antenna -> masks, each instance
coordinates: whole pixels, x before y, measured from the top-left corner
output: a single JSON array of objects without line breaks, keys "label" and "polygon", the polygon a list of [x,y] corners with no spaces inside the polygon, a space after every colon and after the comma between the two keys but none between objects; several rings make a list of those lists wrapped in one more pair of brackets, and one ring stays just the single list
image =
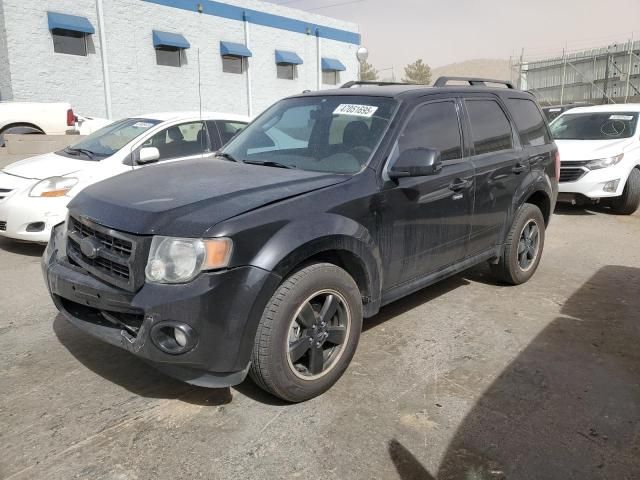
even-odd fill
[{"label": "antenna", "polygon": [[200,53],[200,49],[199,46],[197,50],[198,68],[198,85],[199,107],[199,113],[200,119],[202,122],[202,102],[201,81],[201,74]]},{"label": "antenna", "polygon": [[[200,49],[198,46],[197,51],[198,77],[198,89],[199,111],[199,117],[201,124],[202,132],[208,131],[208,127],[205,124],[203,120],[202,109],[201,72],[200,53]],[[207,141],[208,135],[202,135],[202,141],[206,143]],[[201,158],[204,158],[204,145],[201,145],[202,151]]]}]

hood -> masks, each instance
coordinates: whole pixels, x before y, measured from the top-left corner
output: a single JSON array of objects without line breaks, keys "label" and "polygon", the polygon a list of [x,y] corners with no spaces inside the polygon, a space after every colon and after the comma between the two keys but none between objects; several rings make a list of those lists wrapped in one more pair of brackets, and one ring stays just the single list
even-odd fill
[{"label": "hood", "polygon": [[591,160],[605,158],[617,155],[623,152],[626,146],[633,142],[633,138],[624,138],[626,139],[603,140],[554,140],[557,146],[560,154],[561,162],[570,161]]},{"label": "hood", "polygon": [[271,203],[346,181],[350,176],[326,173],[250,165],[221,160],[191,160],[151,166],[117,176],[88,187],[78,194],[68,206],[71,213],[88,217],[99,224],[129,233],[192,237],[202,236],[206,230],[219,222]]},{"label": "hood", "polygon": [[4,172],[17,176],[25,178],[42,180],[43,179],[55,176],[62,176],[88,167],[100,163],[89,161],[69,158],[53,153],[44,154],[32,157],[13,163],[3,169]]}]

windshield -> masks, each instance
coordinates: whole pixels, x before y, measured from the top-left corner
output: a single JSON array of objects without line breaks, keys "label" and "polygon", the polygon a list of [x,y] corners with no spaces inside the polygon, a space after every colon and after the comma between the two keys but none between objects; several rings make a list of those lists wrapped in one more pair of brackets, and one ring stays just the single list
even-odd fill
[{"label": "windshield", "polygon": [[366,165],[387,127],[396,107],[396,101],[390,98],[362,96],[336,96],[327,95],[285,99],[275,104],[244,130],[222,150],[221,155],[233,160],[277,167],[337,173],[356,173]]},{"label": "windshield", "polygon": [[559,117],[552,122],[550,126],[554,139],[561,140],[611,140],[615,139],[628,138],[634,135],[638,119],[638,113],[634,112],[623,112],[619,113],[611,112],[605,113],[586,113],[566,114]]},{"label": "windshield", "polygon": [[96,131],[79,142],[63,150],[63,152],[69,156],[77,156],[85,160],[101,160],[114,154],[128,143],[159,123],[159,120],[139,118],[127,118],[113,123]]}]

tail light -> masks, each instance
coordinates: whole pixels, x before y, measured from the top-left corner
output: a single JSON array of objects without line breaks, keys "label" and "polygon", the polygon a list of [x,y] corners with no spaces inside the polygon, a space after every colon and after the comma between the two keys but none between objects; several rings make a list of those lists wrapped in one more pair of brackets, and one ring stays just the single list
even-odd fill
[{"label": "tail light", "polygon": [[556,151],[555,154],[555,176],[557,180],[559,180],[560,174],[560,172],[561,160],[559,151]]},{"label": "tail light", "polygon": [[69,126],[71,127],[75,125],[76,121],[76,117],[72,109],[68,109],[67,112],[67,126]]}]

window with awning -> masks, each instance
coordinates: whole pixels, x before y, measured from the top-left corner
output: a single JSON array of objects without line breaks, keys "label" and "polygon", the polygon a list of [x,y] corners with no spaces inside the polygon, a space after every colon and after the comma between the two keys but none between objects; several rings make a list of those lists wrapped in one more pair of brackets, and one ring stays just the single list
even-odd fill
[{"label": "window with awning", "polygon": [[95,34],[95,29],[89,20],[85,17],[54,12],[47,12],[48,26],[52,36],[55,53],[83,56],[87,56],[87,36]]}]

